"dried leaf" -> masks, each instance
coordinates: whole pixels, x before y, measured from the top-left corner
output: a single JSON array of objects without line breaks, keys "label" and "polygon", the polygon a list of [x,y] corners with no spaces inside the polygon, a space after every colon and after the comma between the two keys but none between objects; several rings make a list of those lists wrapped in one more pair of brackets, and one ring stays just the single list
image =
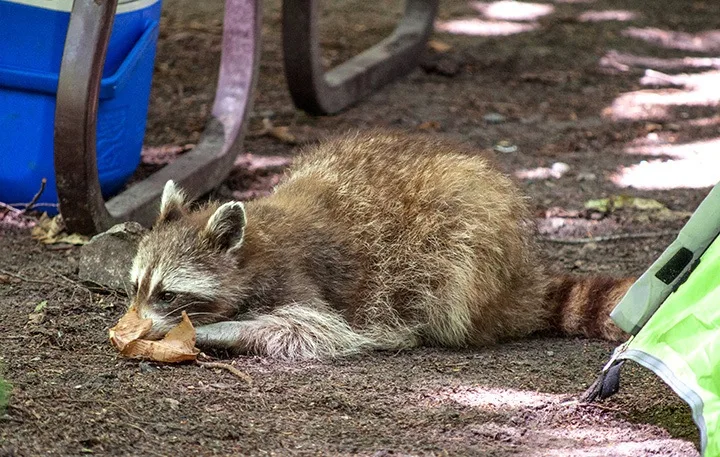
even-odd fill
[{"label": "dried leaf", "polygon": [[148,332],[152,325],[152,321],[148,319],[140,319],[136,309],[131,309],[110,332],[111,343],[126,357],[147,359],[160,362],[175,363],[184,361],[195,360],[200,351],[195,348],[196,332],[190,320],[185,312],[182,313],[182,322],[169,331],[161,341],[142,340],[142,336]]},{"label": "dried leaf", "polygon": [[4,274],[0,274],[0,284],[16,284],[21,282],[22,281],[18,278]]},{"label": "dried leaf", "polygon": [[37,325],[41,324],[45,318],[45,309],[47,306],[47,301],[43,300],[35,306],[34,311],[28,315],[28,324],[32,324]]},{"label": "dried leaf", "polygon": [[43,213],[35,226],[31,229],[31,237],[39,241],[44,244],[58,244],[63,243],[67,244],[80,245],[86,244],[90,239],[86,236],[78,234],[69,234],[65,232],[65,225],[61,215],[50,218],[47,213]]},{"label": "dried leaf", "polygon": [[452,47],[452,46],[448,44],[438,40],[429,40],[427,43],[428,48],[429,48],[434,51],[439,53],[443,53],[448,51],[453,48]]},{"label": "dried leaf", "polygon": [[114,327],[109,330],[109,338],[112,345],[122,352],[129,343],[140,338],[149,332],[152,326],[152,320],[148,319],[141,319],[136,308],[131,306],[128,311],[118,322]]},{"label": "dried leaf", "polygon": [[628,196],[626,195],[619,195],[606,198],[586,201],[584,205],[585,208],[605,213],[611,212],[614,210],[624,208],[632,208],[644,211],[667,210],[666,206],[656,200]]},{"label": "dried leaf", "polygon": [[285,126],[275,126],[269,118],[264,118],[262,122],[264,127],[260,131],[248,134],[248,137],[252,137],[267,136],[278,140],[287,144],[294,145],[299,143],[299,141],[295,135],[290,132],[289,127]]},{"label": "dried leaf", "polygon": [[420,130],[427,131],[436,131],[440,130],[441,126],[441,124],[437,121],[432,120],[434,121],[426,121],[419,124],[417,128]]},{"label": "dried leaf", "polygon": [[651,220],[667,221],[688,219],[693,213],[688,212],[671,210],[656,200],[652,199],[633,197],[624,195],[620,195],[602,199],[590,200],[584,203],[585,208],[602,213],[611,213],[618,209],[629,208],[642,211],[646,214],[636,215],[634,219],[639,222],[647,222]]}]

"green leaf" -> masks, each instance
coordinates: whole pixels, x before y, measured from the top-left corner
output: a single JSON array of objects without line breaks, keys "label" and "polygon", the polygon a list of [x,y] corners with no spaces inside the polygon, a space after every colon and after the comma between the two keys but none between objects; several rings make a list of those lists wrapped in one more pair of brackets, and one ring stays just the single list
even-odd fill
[{"label": "green leaf", "polygon": [[47,300],[42,300],[44,301],[39,302],[34,309],[34,313],[39,313],[43,311],[46,308],[47,304]]},{"label": "green leaf", "polygon": [[[6,408],[8,404],[10,396],[12,386],[0,376],[0,414],[4,414]],[[2,371],[2,367],[0,365],[0,372]]]}]

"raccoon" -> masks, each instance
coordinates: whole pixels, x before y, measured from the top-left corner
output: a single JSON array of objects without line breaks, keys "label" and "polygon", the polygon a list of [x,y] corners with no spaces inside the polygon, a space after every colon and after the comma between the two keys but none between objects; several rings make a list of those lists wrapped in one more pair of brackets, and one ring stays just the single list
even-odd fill
[{"label": "raccoon", "polygon": [[344,135],[307,149],[295,162],[281,184],[267,197],[248,202],[209,203],[191,210],[182,191],[171,180],[165,186],[158,218],[152,230],[141,240],[132,268],[133,302],[142,317],[153,321],[150,337],[159,338],[178,323],[184,310],[196,326],[198,347],[290,359],[334,358],[371,350],[396,350],[426,345],[460,348],[486,345],[546,330],[618,341],[627,336],[609,320],[609,311],[631,285],[633,279],[579,278],[552,275],[543,266],[533,239],[535,230],[526,199],[512,181],[492,166],[489,159],[462,147],[433,138],[380,131]]}]

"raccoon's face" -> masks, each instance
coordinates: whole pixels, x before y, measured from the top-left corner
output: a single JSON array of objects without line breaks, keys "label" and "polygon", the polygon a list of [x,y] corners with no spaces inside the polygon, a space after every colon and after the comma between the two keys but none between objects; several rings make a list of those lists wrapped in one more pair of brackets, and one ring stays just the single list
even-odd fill
[{"label": "raccoon's face", "polygon": [[239,202],[231,202],[220,206],[211,214],[212,208],[193,213],[188,212],[183,193],[169,180],[164,189],[159,218],[152,230],[140,241],[130,274],[132,303],[138,310],[141,318],[150,318],[154,324],[147,337],[153,339],[162,337],[181,320],[181,315],[184,310],[194,325],[201,325],[232,319],[237,312],[234,299],[237,295],[236,262],[233,252],[242,245],[245,225],[245,207]]}]

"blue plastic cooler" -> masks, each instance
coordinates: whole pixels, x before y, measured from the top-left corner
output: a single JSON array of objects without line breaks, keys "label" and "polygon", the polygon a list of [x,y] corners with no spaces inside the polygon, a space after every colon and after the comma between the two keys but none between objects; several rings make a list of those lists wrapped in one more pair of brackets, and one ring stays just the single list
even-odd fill
[{"label": "blue plastic cooler", "polygon": [[[29,202],[40,187],[42,178],[47,178],[47,186],[38,204],[57,203],[53,159],[53,138],[55,102],[60,65],[73,0],[0,0],[0,201],[11,203]],[[161,0],[119,0],[101,83],[97,125],[97,163],[102,192],[106,197],[119,191],[138,165],[144,136],[161,7]],[[50,206],[49,211],[57,212]]]}]

